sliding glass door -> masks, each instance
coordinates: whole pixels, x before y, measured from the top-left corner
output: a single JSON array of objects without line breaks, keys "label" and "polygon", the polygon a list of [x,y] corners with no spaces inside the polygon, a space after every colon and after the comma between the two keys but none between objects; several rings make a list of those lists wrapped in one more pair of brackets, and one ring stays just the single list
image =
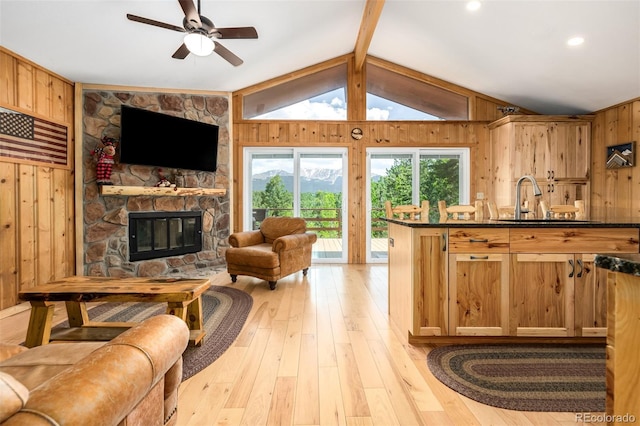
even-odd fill
[{"label": "sliding glass door", "polygon": [[319,262],[346,262],[347,250],[347,238],[344,206],[346,206],[346,172],[347,150],[340,148],[296,148],[292,149],[274,148],[246,148],[244,153],[245,157],[245,194],[250,194],[244,200],[246,212],[252,212],[245,215],[244,229],[258,229],[262,220],[269,216],[297,216],[306,218],[308,229],[318,235],[318,241],[313,248],[313,260]]},{"label": "sliding glass door", "polygon": [[383,148],[369,148],[367,152],[367,225],[367,263],[387,262],[387,223],[379,219],[385,216],[384,204],[388,199],[393,205],[418,204],[425,199],[430,201],[431,210],[430,217],[437,219],[437,202],[444,199],[448,205],[468,203],[470,178],[469,148],[443,149],[437,148],[407,148],[403,149]]}]

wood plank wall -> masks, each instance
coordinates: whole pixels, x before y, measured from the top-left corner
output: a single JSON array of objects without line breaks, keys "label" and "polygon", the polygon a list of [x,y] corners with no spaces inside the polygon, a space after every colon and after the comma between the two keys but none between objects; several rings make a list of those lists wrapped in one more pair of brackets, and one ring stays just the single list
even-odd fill
[{"label": "wood plank wall", "polygon": [[[19,304],[18,291],[68,275],[73,274],[75,261],[74,236],[74,196],[73,143],[69,143],[69,167],[52,167],[36,163],[0,157],[0,310]],[[0,106],[68,126],[68,131],[73,142],[74,120],[73,116],[74,84],[63,78],[0,46]]]},{"label": "wood plank wall", "polygon": [[[595,118],[592,124],[591,205],[591,213],[593,217],[618,218],[631,218],[640,221],[640,165],[640,156],[637,151],[640,147],[640,98],[604,109],[595,113]],[[635,165],[629,168],[611,169],[606,169],[606,147],[630,141],[636,141]]]}]

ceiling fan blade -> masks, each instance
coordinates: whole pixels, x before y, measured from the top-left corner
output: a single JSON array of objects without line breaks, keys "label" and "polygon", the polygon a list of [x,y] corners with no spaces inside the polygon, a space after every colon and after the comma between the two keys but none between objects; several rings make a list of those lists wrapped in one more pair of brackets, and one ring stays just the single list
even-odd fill
[{"label": "ceiling fan blade", "polygon": [[181,32],[185,32],[184,28],[170,24],[165,23],[142,17],[130,14],[125,15],[129,20],[146,24],[158,27],[176,31]]},{"label": "ceiling fan blade", "polygon": [[186,45],[183,43],[176,51],[172,56],[172,58],[177,59],[184,59],[190,52]]},{"label": "ceiling fan blade", "polygon": [[230,27],[228,28],[215,28],[211,30],[210,34],[218,33],[221,39],[253,39],[258,38],[257,30],[253,27]]},{"label": "ceiling fan blade", "polygon": [[234,66],[240,66],[244,61],[219,43],[213,40],[215,45],[214,51]]},{"label": "ceiling fan blade", "polygon": [[195,27],[198,28],[202,27],[202,23],[200,19],[199,11],[196,8],[192,0],[179,0],[180,5],[185,14],[186,19]]}]

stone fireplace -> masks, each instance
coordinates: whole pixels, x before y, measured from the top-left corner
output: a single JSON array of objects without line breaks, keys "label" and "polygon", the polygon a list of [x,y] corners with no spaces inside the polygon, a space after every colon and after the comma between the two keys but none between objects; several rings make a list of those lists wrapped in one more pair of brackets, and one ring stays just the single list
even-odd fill
[{"label": "stone fireplace", "polygon": [[[153,187],[164,176],[174,183],[178,177],[185,187],[229,189],[229,117],[227,96],[97,90],[84,89],[83,94],[82,176],[83,186],[83,224],[84,232],[83,259],[84,271],[77,272],[95,276],[197,276],[198,272],[225,267],[224,252],[229,234],[229,195],[151,195],[144,192],[132,195],[102,195],[96,181],[96,165],[91,153],[105,136],[120,139],[120,105],[123,104],[219,125],[218,165],[216,173],[184,170],[161,170],[154,167],[120,164],[116,161],[110,178],[114,186]],[[190,247],[184,252],[159,249],[152,259],[138,253],[132,257],[130,240],[131,220],[146,216],[155,219],[142,227],[154,223],[156,218],[164,216],[157,224],[159,231],[162,223],[175,228],[192,226],[190,221],[183,222],[184,217],[199,217],[200,247]],[[166,243],[168,247],[191,236],[173,237],[168,233]],[[165,243],[160,240],[158,247]]]}]

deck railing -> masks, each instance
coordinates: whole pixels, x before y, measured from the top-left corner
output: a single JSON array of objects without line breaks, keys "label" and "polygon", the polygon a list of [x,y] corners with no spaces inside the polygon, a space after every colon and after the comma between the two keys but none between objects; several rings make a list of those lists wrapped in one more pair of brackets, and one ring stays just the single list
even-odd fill
[{"label": "deck railing", "polygon": [[[335,231],[339,236],[342,231],[342,208],[308,208],[306,209],[301,209],[301,216],[307,220],[308,224],[308,230],[313,231]],[[293,209],[277,208],[257,208],[253,210],[253,229],[258,229],[260,224],[266,217],[275,216],[293,216]],[[382,232],[386,232],[387,228],[387,223],[379,219],[380,215],[384,216],[383,209],[372,209],[371,228],[373,235],[377,235]]]}]

